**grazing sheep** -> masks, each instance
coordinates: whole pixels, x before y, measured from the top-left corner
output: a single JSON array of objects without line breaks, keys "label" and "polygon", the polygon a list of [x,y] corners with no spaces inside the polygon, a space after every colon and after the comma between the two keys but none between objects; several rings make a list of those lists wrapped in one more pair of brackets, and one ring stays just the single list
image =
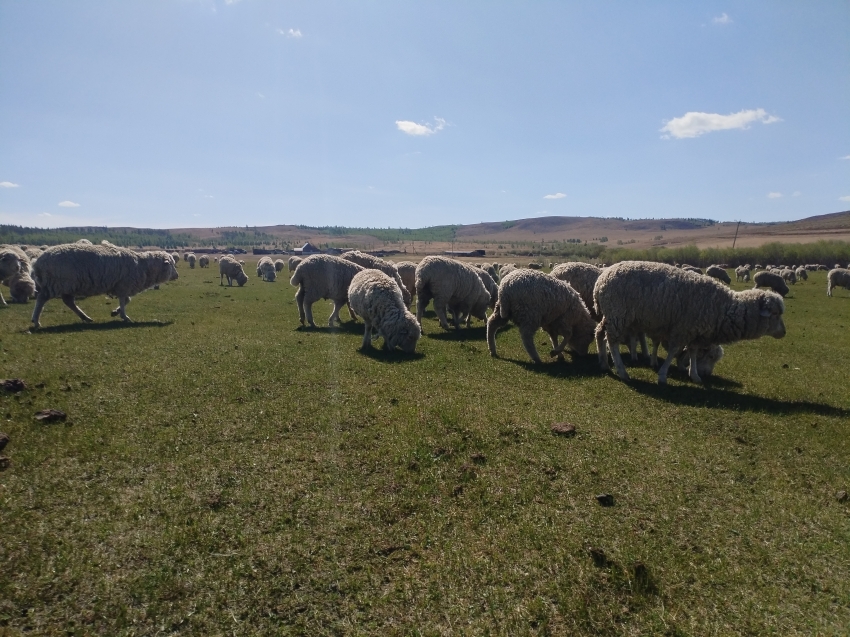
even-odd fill
[{"label": "grazing sheep", "polygon": [[41,249],[33,247],[27,247],[24,251],[31,263],[35,261],[43,252]]},{"label": "grazing sheep", "polygon": [[769,335],[780,338],[786,334],[782,317],[784,305],[781,297],[771,292],[753,289],[735,292],[709,277],[700,276],[660,263],[625,261],[606,269],[598,279],[594,292],[595,310],[604,317],[596,331],[600,362],[604,371],[609,368],[605,342],[606,338],[620,378],[626,381],[629,377],[619,353],[618,344],[631,335],[642,332],[657,342],[669,342],[668,356],[659,371],[658,384],[666,384],[668,370],[674,358],[686,347],[691,348],[690,377],[695,382],[701,382],[697,369],[699,349]]},{"label": "grazing sheep", "polygon": [[833,288],[840,287],[850,290],[850,269],[836,268],[828,272],[827,278],[828,282],[827,291],[827,296],[832,296]]},{"label": "grazing sheep", "polygon": [[[350,261],[332,255],[318,254],[302,259],[290,281],[292,286],[300,286],[295,298],[298,307],[301,325],[305,325],[305,318],[311,327],[315,327],[312,312],[312,304],[321,299],[330,299],[333,303],[333,311],[328,321],[328,326],[333,326],[335,321],[340,323],[339,310],[348,303],[348,289],[354,276],[365,269]],[[349,305],[349,314],[354,321],[355,315]]]},{"label": "grazing sheep", "polygon": [[808,274],[806,268],[801,266],[796,269],[795,273],[798,280],[802,280],[804,281],[808,279]]},{"label": "grazing sheep", "polygon": [[195,254],[193,253],[189,253],[186,257],[187,262],[189,263],[190,269],[194,269],[196,264],[197,258]]},{"label": "grazing sheep", "polygon": [[494,308],[496,303],[499,287],[490,275],[482,269],[477,269],[476,272],[490,295],[490,301],[489,305],[490,309]]},{"label": "grazing sheep", "polygon": [[784,280],[789,282],[792,284],[796,284],[797,280],[796,276],[795,271],[789,268],[785,268],[780,271],[780,275]]},{"label": "grazing sheep", "polygon": [[602,272],[602,269],[591,264],[580,262],[573,262],[556,265],[551,271],[550,276],[570,284],[579,294],[594,319],[598,321],[600,317],[596,316],[593,304],[593,291],[596,281]]},{"label": "grazing sheep", "polygon": [[91,241],[87,239],[83,238],[79,239],[74,243],[81,245],[93,245]]},{"label": "grazing sheep", "polygon": [[518,268],[515,264],[505,264],[500,267],[499,272],[499,282],[508,274]]},{"label": "grazing sheep", "polygon": [[526,266],[530,269],[536,270],[540,270],[544,268],[542,263],[535,262],[531,262]]},{"label": "grazing sheep", "polygon": [[273,282],[276,280],[276,271],[273,260],[269,256],[264,256],[259,261],[257,265],[257,276],[264,281]]},{"label": "grazing sheep", "polygon": [[415,276],[417,264],[407,261],[403,261],[395,264],[403,284],[409,295],[411,300],[415,294]]},{"label": "grazing sheep", "polygon": [[412,295],[408,291],[400,277],[397,267],[392,263],[371,255],[355,250],[342,253],[341,258],[350,261],[368,269],[375,269],[381,271],[391,277],[399,287],[402,292],[405,304],[409,306],[412,300]]},{"label": "grazing sheep", "polygon": [[[22,271],[29,273],[29,264],[26,255],[18,248],[10,246],[0,246],[0,280],[8,285],[8,280]],[[0,293],[0,305],[7,305],[2,293]]]},{"label": "grazing sheep", "polygon": [[687,271],[692,272],[698,274],[703,274],[703,271],[699,268],[695,266],[684,264],[681,269]]},{"label": "grazing sheep", "polygon": [[46,302],[54,298],[60,298],[83,322],[93,322],[75,303],[75,296],[113,295],[119,299],[119,306],[111,312],[112,316],[120,315],[125,322],[130,322],[125,309],[131,297],[156,285],[177,279],[178,274],[170,254],[163,251],[155,251],[138,253],[106,243],[97,246],[79,243],[55,246],[45,251],[37,261],[33,270],[33,278],[38,289],[32,322],[36,328],[40,327],[40,316]]},{"label": "grazing sheep", "polygon": [[498,269],[494,265],[488,264],[482,264],[482,269],[487,272],[496,284],[498,285],[500,279],[499,278]]},{"label": "grazing sheep", "polygon": [[286,268],[286,264],[282,259],[278,259],[274,261],[275,272],[280,272],[282,271]]},{"label": "grazing sheep", "polygon": [[28,273],[20,271],[10,277],[6,282],[10,289],[10,295],[12,300],[17,303],[27,303],[30,298],[35,298],[36,290],[35,283]]},{"label": "grazing sheep", "polygon": [[754,267],[755,270],[762,270],[766,268],[761,264],[755,264]]},{"label": "grazing sheep", "polygon": [[193,254],[190,252],[184,252],[183,255],[183,260],[186,262],[188,262],[189,258],[188,258],[190,254]]},{"label": "grazing sheep", "polygon": [[750,278],[750,271],[744,266],[740,266],[735,270],[736,274],[736,281],[742,282],[749,282]]},{"label": "grazing sheep", "polygon": [[[496,306],[487,323],[487,340],[491,356],[496,356],[495,336],[497,331],[511,320],[518,326],[523,345],[531,359],[536,363],[541,363],[534,341],[537,330],[541,328],[549,335],[552,345],[550,356],[559,356],[567,345],[578,354],[585,355],[594,337],[595,323],[580,296],[569,284],[545,274],[532,270],[518,270],[507,275],[499,288]],[[559,335],[564,337],[559,345],[558,340]]]},{"label": "grazing sheep", "polygon": [[296,256],[291,256],[288,260],[288,268],[290,272],[294,272],[299,264],[301,263],[302,259]]},{"label": "grazing sheep", "polygon": [[210,266],[210,261],[209,256],[205,255],[203,255],[198,258],[198,264],[200,268],[209,268]]},{"label": "grazing sheep", "polygon": [[460,329],[460,317],[466,317],[468,327],[473,316],[483,321],[487,321],[486,310],[492,298],[478,274],[479,270],[464,263],[440,256],[427,256],[419,264],[416,271],[417,319],[421,325],[424,312],[430,301],[434,299],[434,308],[443,329],[449,329],[446,314],[446,308],[451,309],[455,329]]},{"label": "grazing sheep", "polygon": [[715,265],[711,265],[705,270],[705,275],[713,278],[723,282],[727,284],[731,284],[731,279],[725,269],[724,269],[719,266]]},{"label": "grazing sheep", "polygon": [[404,302],[401,289],[393,278],[376,269],[363,269],[352,277],[348,290],[348,297],[350,305],[354,312],[364,320],[365,330],[362,345],[362,349],[371,348],[371,339],[379,336],[384,338],[384,349],[388,351],[398,347],[406,353],[413,354],[421,334],[421,328],[415,317],[407,308]]},{"label": "grazing sheep", "polygon": [[175,251],[176,252],[171,253],[171,255],[175,264],[175,266],[179,264],[180,260],[180,255],[179,253]]},{"label": "grazing sheep", "polygon": [[232,256],[227,255],[222,257],[219,262],[220,278],[220,285],[223,285],[223,279],[226,277],[228,281],[228,285],[232,287],[234,279],[241,288],[248,280],[248,277],[243,270],[242,265],[235,260]]},{"label": "grazing sheep", "polygon": [[772,272],[765,270],[756,273],[753,278],[754,284],[754,288],[768,287],[782,296],[786,296],[789,292],[789,288],[782,277]]}]

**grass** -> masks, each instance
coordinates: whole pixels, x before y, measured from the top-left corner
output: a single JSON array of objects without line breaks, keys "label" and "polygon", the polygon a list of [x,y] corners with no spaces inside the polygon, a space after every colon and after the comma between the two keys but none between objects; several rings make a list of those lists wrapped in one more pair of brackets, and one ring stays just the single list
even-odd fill
[{"label": "grass", "polygon": [[[836,492],[850,489],[847,370],[850,335],[850,292],[826,298],[823,272],[794,287],[786,303],[788,337],[729,345],[712,381],[699,388],[678,373],[661,389],[647,366],[632,367],[629,384],[600,372],[594,357],[531,366],[513,327],[498,333],[499,359],[489,357],[482,326],[449,335],[429,315],[416,356],[359,351],[362,324],[302,331],[287,279],[265,284],[252,277],[244,288],[220,287],[212,271],[181,267],[178,281],[138,296],[127,309],[137,323],[125,326],[107,314],[116,302],[97,296],[80,302],[96,323],[85,326],[57,300],[46,305],[41,332],[27,333],[32,305],[0,308],[0,378],[23,378],[29,387],[18,395],[0,392],[0,428],[12,438],[4,453],[12,463],[0,476],[0,634],[235,634],[840,635],[850,626],[850,503],[837,501]],[[47,407],[69,413],[65,424],[38,424],[32,414]],[[550,427],[564,420],[577,426],[574,438],[553,436]],[[614,507],[601,507],[594,497],[613,494]],[[315,306],[317,321],[331,313],[323,302]]]}]

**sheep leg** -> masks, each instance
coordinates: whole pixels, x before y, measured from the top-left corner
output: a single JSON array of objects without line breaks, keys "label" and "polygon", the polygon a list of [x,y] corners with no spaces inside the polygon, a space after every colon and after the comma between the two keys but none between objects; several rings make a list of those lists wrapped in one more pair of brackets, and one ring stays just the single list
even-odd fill
[{"label": "sheep leg", "polygon": [[446,314],[446,309],[444,305],[438,304],[435,300],[435,311],[438,317],[441,327],[446,330],[450,329],[447,319]]},{"label": "sheep leg", "polygon": [[675,357],[678,356],[683,348],[674,345],[671,343],[664,363],[661,367],[658,374],[658,383],[661,385],[667,385],[667,373]]},{"label": "sheep leg", "polygon": [[94,321],[89,317],[76,305],[75,300],[73,295],[67,294],[61,297],[66,306],[70,308],[82,321],[89,323]]},{"label": "sheep leg", "polygon": [[520,335],[522,343],[529,356],[530,356],[534,363],[540,364],[541,360],[538,354],[534,341],[534,337],[537,331],[536,327],[532,328],[524,327],[520,329]]},{"label": "sheep leg", "polygon": [[132,322],[126,313],[126,305],[129,303],[130,299],[129,297],[119,297],[119,307],[111,311],[111,316],[115,316],[120,314],[122,319],[126,322]]},{"label": "sheep leg", "polygon": [[365,325],[365,329],[363,341],[361,347],[361,349],[365,350],[371,347],[371,331],[372,327],[371,327],[370,323],[366,322]]},{"label": "sheep leg", "polygon": [[32,322],[36,328],[40,328],[40,316],[42,312],[44,306],[48,299],[40,294],[39,294],[36,299],[34,310],[32,317]]},{"label": "sheep leg", "polygon": [[416,317],[418,322],[422,327],[422,320],[426,308],[432,297],[426,289],[417,290],[417,308]]},{"label": "sheep leg", "polygon": [[357,316],[351,307],[350,302],[346,303],[349,315],[351,319],[352,320],[356,320]]},{"label": "sheep leg", "polygon": [[692,346],[688,349],[690,350],[690,377],[693,382],[697,383],[701,383],[702,381],[698,373],[697,365],[697,361],[698,349]]},{"label": "sheep leg", "polygon": [[619,377],[623,380],[629,380],[629,376],[626,370],[620,354],[618,341],[613,342],[609,335],[607,338],[608,346],[612,357]]},{"label": "sheep leg", "polygon": [[629,338],[629,346],[630,358],[633,364],[638,362],[637,349],[637,338],[633,336]]},{"label": "sheep leg", "polygon": [[563,357],[563,351],[568,344],[571,337],[571,333],[565,334],[559,345],[558,340],[558,335],[557,331],[553,330],[548,332],[553,348],[550,352],[550,357]]},{"label": "sheep leg", "polygon": [[304,308],[304,314],[309,325],[314,328],[316,327],[313,319],[312,308],[312,303],[305,303]]},{"label": "sheep leg", "polygon": [[4,298],[3,297],[2,292],[0,292],[0,304],[4,305],[2,306],[6,306],[8,305]]},{"label": "sheep leg", "polygon": [[653,339],[653,346],[652,351],[650,357],[650,364],[653,369],[657,367],[657,354],[660,342],[660,341]]},{"label": "sheep leg", "polygon": [[608,356],[605,331],[602,323],[600,323],[595,330],[595,336],[599,362],[602,370],[607,372],[610,368],[608,360]]},{"label": "sheep leg", "polygon": [[333,327],[334,322],[341,324],[341,321],[339,317],[339,310],[343,307],[343,303],[333,299],[333,309],[332,313],[329,318],[328,323],[328,327]]},{"label": "sheep leg", "polygon": [[299,313],[300,322],[303,327],[305,321],[304,300],[305,294],[303,286],[301,286],[295,296],[297,306]]},{"label": "sheep leg", "polygon": [[491,356],[496,357],[497,355],[496,350],[495,337],[498,330],[509,322],[508,319],[501,317],[498,312],[494,312],[490,317],[487,323],[487,338],[488,346]]},{"label": "sheep leg", "polygon": [[648,358],[648,352],[649,352],[647,343],[646,334],[641,332],[638,338],[640,345],[642,354],[644,358]]}]

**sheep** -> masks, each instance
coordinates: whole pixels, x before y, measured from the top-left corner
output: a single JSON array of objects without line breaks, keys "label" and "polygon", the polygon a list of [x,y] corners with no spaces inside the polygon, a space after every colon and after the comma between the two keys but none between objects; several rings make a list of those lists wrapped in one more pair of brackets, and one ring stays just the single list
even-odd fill
[{"label": "sheep", "polygon": [[744,266],[740,266],[735,270],[736,274],[736,281],[749,282],[750,278],[750,271]]},{"label": "sheep", "polygon": [[497,298],[499,287],[490,275],[482,269],[478,269],[476,273],[479,277],[490,295],[490,301],[489,305],[490,309],[494,309]]},{"label": "sheep", "polygon": [[766,268],[761,264],[755,264],[754,267],[754,269],[758,271],[760,270],[764,270]]},{"label": "sheep", "polygon": [[[339,317],[339,310],[348,303],[348,289],[354,276],[365,269],[350,261],[332,255],[316,254],[303,259],[290,280],[291,285],[300,286],[295,298],[298,307],[301,325],[305,325],[305,318],[311,327],[315,327],[312,312],[312,304],[321,299],[330,299],[333,303],[333,310],[327,324],[331,328],[335,321],[341,324]],[[355,314],[349,305],[349,315],[355,320]]]},{"label": "sheep", "polygon": [[274,263],[270,257],[264,256],[259,261],[257,265],[257,276],[264,281],[273,282],[276,280],[276,271]]},{"label": "sheep", "polygon": [[183,260],[186,262],[188,262],[189,258],[188,258],[190,253],[191,254],[190,252],[184,252],[183,255]]},{"label": "sheep", "polygon": [[43,252],[41,249],[33,247],[27,247],[24,251],[31,263],[35,261]]},{"label": "sheep", "polygon": [[833,289],[837,287],[841,287],[850,290],[850,269],[836,268],[829,271],[827,275],[828,284],[827,289],[827,295],[831,297]]},{"label": "sheep", "polygon": [[294,272],[299,264],[301,263],[302,259],[296,256],[291,256],[288,260],[288,269],[290,272]]},{"label": "sheep", "polygon": [[394,264],[374,256],[355,250],[342,253],[341,258],[352,262],[369,269],[375,269],[381,271],[394,279],[402,292],[405,304],[409,306],[412,300],[412,294],[410,294],[401,279],[397,268]]},{"label": "sheep", "polygon": [[175,251],[176,252],[171,253],[171,255],[175,264],[175,266],[179,264],[180,260],[180,255],[179,253]]},{"label": "sheep", "polygon": [[245,273],[241,265],[232,257],[228,255],[222,257],[219,262],[220,278],[220,285],[223,285],[223,279],[226,277],[228,281],[228,285],[232,287],[234,279],[241,288],[248,281],[248,277]]},{"label": "sheep", "polygon": [[658,384],[666,384],[669,366],[684,347],[690,347],[690,377],[695,382],[701,382],[697,368],[697,357],[700,349],[744,339],[754,339],[766,335],[781,339],[786,332],[783,320],[784,304],[780,296],[772,292],[753,289],[735,292],[709,277],[700,276],[660,263],[625,261],[606,269],[598,279],[594,292],[596,311],[604,318],[595,331],[600,363],[603,370],[609,369],[605,342],[606,338],[620,378],[625,380],[629,378],[616,345],[632,334],[643,332],[655,341],[669,342],[668,355],[658,374]]},{"label": "sheep", "polygon": [[499,281],[505,278],[506,275],[513,271],[517,269],[516,265],[512,264],[506,264],[501,266],[499,270]]},{"label": "sheep", "polygon": [[498,269],[494,265],[488,264],[484,264],[480,267],[492,278],[494,282],[498,285],[499,281]]},{"label": "sheep", "polygon": [[789,268],[785,268],[780,271],[780,275],[784,280],[789,282],[792,284],[796,284],[797,280],[796,276],[795,271]]},{"label": "sheep", "polygon": [[602,269],[591,264],[580,262],[572,262],[557,265],[551,271],[550,276],[565,282],[569,284],[578,292],[594,319],[598,321],[600,317],[594,316],[593,301],[593,289]]},{"label": "sheep", "polygon": [[[491,356],[496,357],[495,337],[498,330],[512,320],[518,327],[523,346],[534,363],[541,363],[534,341],[537,330],[541,327],[549,335],[553,348],[550,353],[551,357],[559,356],[567,345],[578,354],[585,355],[593,339],[596,325],[580,296],[569,284],[545,274],[532,270],[518,270],[508,274],[499,288],[496,306],[487,323],[487,341]],[[559,335],[564,337],[559,345],[558,340]]]},{"label": "sheep", "polygon": [[189,253],[186,257],[187,262],[189,263],[190,269],[194,269],[196,264],[197,258],[195,254],[193,253]]},{"label": "sheep", "polygon": [[384,337],[384,349],[389,351],[399,347],[404,353],[413,354],[421,334],[421,328],[415,317],[407,308],[404,302],[401,289],[393,278],[378,270],[372,269],[362,269],[353,276],[347,292],[350,305],[354,312],[364,320],[365,326],[362,349],[371,348],[371,339],[378,336]]},{"label": "sheep", "polygon": [[21,271],[13,275],[7,280],[10,290],[10,295],[13,301],[17,303],[27,303],[30,298],[34,298],[36,293],[36,288],[35,283],[28,273]]},{"label": "sheep", "polygon": [[405,288],[410,296],[411,300],[415,294],[415,276],[417,264],[407,261],[402,262],[396,263],[397,270]]},{"label": "sheep", "polygon": [[753,278],[754,284],[754,288],[768,287],[782,296],[786,296],[789,292],[789,288],[781,276],[766,270],[757,272]]},{"label": "sheep", "polygon": [[286,268],[286,264],[282,259],[278,259],[274,261],[275,272],[280,272],[282,271]]},{"label": "sheep", "polygon": [[536,262],[529,262],[527,266],[530,269],[536,270],[540,270],[543,269],[543,264]]},{"label": "sheep", "polygon": [[74,243],[81,245],[93,245],[91,241],[87,239],[83,238],[79,239]]},{"label": "sheep", "polygon": [[416,271],[417,319],[421,325],[425,309],[432,299],[441,327],[448,330],[449,326],[446,317],[446,307],[452,311],[455,330],[460,329],[460,317],[466,317],[468,327],[473,316],[483,321],[487,320],[486,309],[490,303],[491,297],[475,268],[464,263],[440,256],[427,256],[419,264]]},{"label": "sheep", "polygon": [[808,278],[807,268],[801,266],[795,270],[795,274],[798,280],[806,281]]},{"label": "sheep", "polygon": [[[10,246],[0,246],[0,281],[7,283],[14,276],[23,271],[29,273],[29,263],[25,253],[18,248]],[[0,305],[7,305],[2,293],[0,293]]]},{"label": "sheep", "polygon": [[731,284],[731,279],[725,269],[724,269],[719,266],[715,265],[711,265],[705,270],[705,275],[723,282],[727,284]]},{"label": "sheep", "polygon": [[198,259],[198,264],[200,268],[209,268],[210,264],[210,261],[209,256],[205,255],[201,255]]},{"label": "sheep", "polygon": [[687,271],[692,272],[698,274],[703,274],[703,271],[699,268],[695,266],[684,264],[681,269]]},{"label": "sheep", "polygon": [[75,303],[75,296],[92,296],[102,294],[108,294],[119,298],[119,306],[111,312],[112,316],[120,315],[125,322],[132,322],[126,312],[126,306],[133,296],[156,285],[178,279],[178,274],[170,254],[164,251],[136,252],[106,243],[97,246],[79,243],[51,247],[38,258],[33,270],[33,276],[38,290],[32,321],[35,328],[40,328],[40,316],[46,302],[54,298],[60,298],[83,322],[93,322]]},{"label": "sheep", "polygon": [[[706,378],[712,375],[716,364],[723,358],[724,352],[722,346],[714,344],[706,348],[696,348],[697,371],[700,378]],[[678,369],[682,370],[686,370],[686,362],[690,361],[690,348],[686,346],[676,358],[675,362]],[[653,344],[652,353],[650,363],[653,368],[657,367],[657,352],[659,343],[656,340]],[[667,350],[667,343],[661,343]]]}]

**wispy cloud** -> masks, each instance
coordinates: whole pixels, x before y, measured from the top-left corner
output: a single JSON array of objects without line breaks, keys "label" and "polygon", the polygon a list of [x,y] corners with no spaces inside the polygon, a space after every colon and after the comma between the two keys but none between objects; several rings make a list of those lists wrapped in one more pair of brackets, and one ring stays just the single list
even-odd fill
[{"label": "wispy cloud", "polygon": [[409,135],[416,136],[424,136],[431,135],[445,128],[446,122],[444,118],[434,117],[435,123],[433,126],[426,124],[419,124],[411,121],[403,120],[398,120],[395,122],[399,130]]},{"label": "wispy cloud", "polygon": [[0,182],[0,188],[16,188],[20,187],[19,184],[14,183],[9,181],[4,181]]},{"label": "wispy cloud", "polygon": [[69,200],[64,200],[66,201],[59,202],[58,205],[59,207],[68,208],[76,208],[80,207],[80,204]]},{"label": "wispy cloud", "polygon": [[763,109],[757,109],[745,110],[727,115],[701,112],[689,112],[682,116],[667,121],[661,130],[663,139],[676,138],[694,138],[709,132],[736,129],[747,129],[753,122],[760,122],[764,124],[771,124],[782,120],[778,117],[769,114]]},{"label": "wispy cloud", "polygon": [[730,24],[734,21],[724,12],[719,16],[713,18],[711,23],[718,25],[725,25]]},{"label": "wispy cloud", "polygon": [[256,92],[257,96],[262,99],[265,99],[265,95],[263,93],[259,92]]},{"label": "wispy cloud", "polygon": [[543,198],[546,199],[561,199],[566,197],[566,194],[559,192],[558,193],[545,195]]},{"label": "wispy cloud", "polygon": [[839,197],[839,200],[845,202],[850,202],[850,195],[846,195],[848,196],[843,196]]},{"label": "wispy cloud", "polygon": [[[846,155],[846,156],[839,157],[840,160],[850,160],[850,155]],[[6,183],[5,181],[4,183]]]},{"label": "wispy cloud", "polygon": [[304,37],[300,29],[291,29],[286,30],[279,28],[275,30],[281,35],[291,38],[299,38]]},{"label": "wispy cloud", "polygon": [[798,197],[802,195],[801,191],[794,191],[791,196],[794,197]]},{"label": "wispy cloud", "polygon": [[767,198],[771,199],[775,199],[782,198],[783,194],[779,192],[770,192],[767,194]]}]

